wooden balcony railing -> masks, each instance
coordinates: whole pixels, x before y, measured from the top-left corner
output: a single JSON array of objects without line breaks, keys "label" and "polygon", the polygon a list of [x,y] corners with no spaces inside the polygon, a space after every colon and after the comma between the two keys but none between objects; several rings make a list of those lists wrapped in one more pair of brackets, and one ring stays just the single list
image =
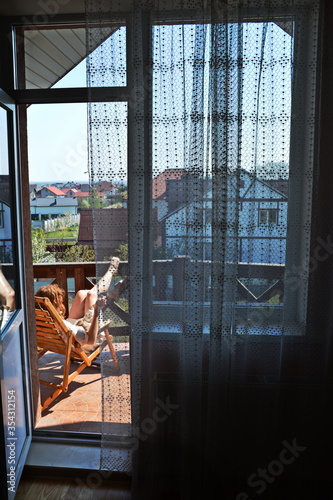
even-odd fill
[{"label": "wooden balcony railing", "polygon": [[[153,296],[154,300],[161,301],[169,300],[176,301],[184,300],[184,282],[182,277],[191,274],[192,276],[199,275],[203,290],[202,300],[210,301],[211,273],[212,261],[207,261],[195,262],[185,257],[176,257],[172,260],[158,261],[153,261],[154,289]],[[229,270],[230,277],[236,272],[237,276],[237,282],[239,301],[243,302],[260,303],[266,302],[275,296],[279,296],[279,302],[283,297],[283,282],[285,266],[277,264],[265,264],[237,263],[237,270]],[[227,273],[228,264],[224,270]],[[230,267],[235,265],[230,264]]]},{"label": "wooden balcony railing", "polygon": [[[83,262],[71,263],[59,262],[57,263],[37,263],[33,264],[34,276],[35,279],[56,280],[53,282],[57,283],[68,295],[68,279],[74,279],[74,289],[75,293],[81,289],[90,289],[96,281],[96,268],[101,277],[106,271],[110,262],[97,262],[97,266],[95,262]],[[119,273],[122,277],[127,275],[127,262],[121,262],[118,268]]]},{"label": "wooden balcony railing", "polygon": [[[206,320],[209,324],[209,308],[211,288],[210,276],[212,263],[208,261],[194,262],[186,257],[176,257],[172,260],[159,260],[153,261],[152,270],[153,275],[152,286],[151,322],[158,323],[168,317],[180,322],[182,309],[178,306],[184,299],[184,276],[189,275],[199,278],[202,289],[201,301]],[[237,315],[238,321],[243,324],[246,319],[247,306],[255,306],[258,315],[259,308],[269,306],[269,311],[265,310],[264,318],[268,318],[270,322],[278,321],[283,299],[283,282],[285,266],[281,265],[237,263],[237,270],[238,302]],[[40,280],[53,281],[66,291],[66,306],[68,312],[68,293],[91,288],[96,281],[96,267],[100,276],[105,273],[109,264],[108,262],[100,262],[96,264],[91,262],[80,262],[78,263],[52,263],[34,264],[34,278]],[[111,329],[112,336],[126,336],[130,334],[130,314],[113,301],[109,301],[108,306],[122,321],[116,321]],[[128,262],[121,262],[118,269],[120,277],[128,277]],[[228,269],[228,264],[223,270],[227,275],[234,276],[235,269]],[[42,286],[42,282],[38,282],[38,286]],[[74,282],[70,283],[71,278]]]},{"label": "wooden balcony railing", "polygon": [[[183,276],[186,274],[197,273],[204,278],[201,281],[203,285],[203,300],[209,301],[211,267],[212,263],[208,261],[194,262],[187,258],[180,256],[170,260],[153,260],[153,301],[180,301],[184,299],[184,283]],[[238,263],[237,270],[239,298],[241,302],[264,303],[271,299],[275,294],[279,296],[279,302],[283,297],[283,281],[285,265]],[[53,280],[68,294],[68,279],[74,279],[74,291],[91,288],[96,281],[96,262],[80,262],[78,263],[42,263],[34,264],[34,278],[38,279]],[[119,275],[125,278],[128,274],[128,263],[124,261],[119,264]],[[107,270],[108,262],[98,262],[97,267],[100,277]]]}]

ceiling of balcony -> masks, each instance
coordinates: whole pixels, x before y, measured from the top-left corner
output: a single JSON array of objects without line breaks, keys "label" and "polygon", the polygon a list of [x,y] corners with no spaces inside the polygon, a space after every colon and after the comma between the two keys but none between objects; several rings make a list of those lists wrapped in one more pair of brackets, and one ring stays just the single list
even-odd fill
[{"label": "ceiling of balcony", "polygon": [[41,88],[50,88],[59,80],[86,57],[85,28],[31,30],[24,32],[25,73],[26,89]]},{"label": "ceiling of balcony", "polygon": [[28,26],[28,21],[24,16],[32,16],[33,27],[24,31],[25,87],[29,89],[40,88],[50,88],[67,73],[86,57],[85,27],[60,29],[36,29],[33,25],[43,24],[43,20],[46,16],[48,21],[52,21],[52,17],[57,14],[67,14],[84,13],[85,7],[85,0],[71,0],[59,2],[51,2],[40,0],[12,0],[0,3],[0,16],[19,16],[22,20],[24,26]]},{"label": "ceiling of balcony", "polygon": [[[42,89],[50,88],[87,57],[86,42],[86,32],[84,24],[80,26],[70,25],[59,25],[59,19],[56,26],[51,23],[56,14],[82,14],[85,10],[85,0],[63,0],[62,2],[46,0],[12,0],[7,2],[0,2],[0,16],[15,16],[22,20],[23,31],[22,35],[24,43],[16,45],[23,47],[22,53],[18,59],[23,62],[25,73],[25,89]],[[100,33],[89,50],[90,52],[114,32],[116,28],[104,27],[102,33]],[[47,18],[48,25],[43,19]]]}]

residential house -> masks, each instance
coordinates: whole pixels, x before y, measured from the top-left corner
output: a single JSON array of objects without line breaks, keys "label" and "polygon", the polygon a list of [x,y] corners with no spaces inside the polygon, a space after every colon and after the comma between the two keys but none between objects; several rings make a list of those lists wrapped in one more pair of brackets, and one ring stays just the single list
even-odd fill
[{"label": "residential house", "polygon": [[96,183],[95,189],[99,192],[104,194],[107,198],[111,198],[116,196],[119,195],[120,190],[118,186],[108,181],[100,181],[97,185]]},{"label": "residential house", "polygon": [[[235,188],[235,182],[239,182],[240,190],[239,198],[238,247],[238,262],[269,264],[285,264],[288,196],[270,185],[270,181],[261,180],[246,170],[242,170],[239,180],[231,178],[230,185],[230,190]],[[185,255],[192,257],[190,248],[184,244],[192,230],[193,238],[202,238],[204,251],[202,258],[210,261],[212,257],[211,251],[213,234],[212,225],[212,189],[208,186],[212,183],[208,180],[202,182],[203,203],[204,209],[201,213],[196,212],[194,202],[180,207],[161,218],[163,241],[161,250],[165,251],[166,256]],[[182,192],[190,183],[186,177],[181,177],[177,182],[177,192]],[[273,182],[273,185],[279,187],[287,182],[278,184]],[[234,256],[230,253],[229,259],[234,261]],[[229,237],[233,236],[231,231]]]},{"label": "residential house", "polygon": [[71,196],[74,198],[81,199],[88,199],[91,193],[89,192],[91,191],[86,191],[76,190],[74,193],[73,191]]},{"label": "residential house", "polygon": [[36,191],[36,198],[44,198],[52,196],[52,197],[56,196],[57,197],[64,197],[64,195],[63,191],[58,188],[54,186],[44,186],[44,187]]},{"label": "residential house", "polygon": [[78,192],[80,192],[80,190],[75,188],[62,188],[61,190],[67,198],[68,197],[75,197]]},{"label": "residential house", "polygon": [[91,187],[90,184],[88,184],[82,183],[80,186],[80,190],[83,192],[89,192],[91,191]]},{"label": "residential house", "polygon": [[170,169],[165,170],[154,177],[152,181],[152,203],[153,207],[157,209],[157,217],[159,221],[169,212],[170,212],[176,208],[175,204],[177,203],[177,194],[175,190],[171,190],[169,186],[171,181],[180,179],[184,173],[184,169]]},{"label": "residential house", "polygon": [[90,190],[86,190],[84,191],[80,189],[76,188],[61,188],[64,193],[66,198],[70,198],[78,200],[77,201],[78,207],[81,208],[83,200],[88,200],[90,195]]},{"label": "residential house", "polygon": [[74,215],[78,215],[78,203],[77,199],[73,199],[65,197],[61,198],[55,197],[47,197],[43,198],[37,198],[30,201],[30,206],[31,220],[34,227],[43,227],[43,222],[49,219],[55,219],[59,218],[68,213]]}]

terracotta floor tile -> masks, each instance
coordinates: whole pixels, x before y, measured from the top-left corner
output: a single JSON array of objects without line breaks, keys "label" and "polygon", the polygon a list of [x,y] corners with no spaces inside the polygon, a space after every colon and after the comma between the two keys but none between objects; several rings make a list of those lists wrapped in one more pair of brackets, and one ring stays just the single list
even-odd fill
[{"label": "terracotta floor tile", "polygon": [[[59,395],[43,414],[37,426],[38,429],[58,430],[75,432],[102,433],[102,413],[109,426],[114,422],[114,429],[117,434],[126,434],[131,420],[130,396],[129,359],[128,344],[115,345],[120,365],[120,372],[109,371],[102,382],[101,367],[89,367],[79,374],[69,386],[68,392]],[[39,369],[44,379],[57,382],[61,375],[63,356],[52,353],[47,353],[39,361]],[[41,397],[43,402],[51,394],[52,388],[45,386],[41,386]],[[105,406],[103,413],[102,411],[102,383],[107,394]],[[103,354],[102,360],[109,359],[107,354]],[[71,369],[75,369],[78,363],[72,363]],[[110,403],[113,409],[110,410]]]}]

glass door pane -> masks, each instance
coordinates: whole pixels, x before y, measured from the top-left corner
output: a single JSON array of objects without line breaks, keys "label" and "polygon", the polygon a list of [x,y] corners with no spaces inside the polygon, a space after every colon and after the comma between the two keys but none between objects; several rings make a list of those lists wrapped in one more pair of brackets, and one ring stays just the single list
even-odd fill
[{"label": "glass door pane", "polygon": [[0,326],[2,331],[7,323],[10,319],[15,308],[15,290],[13,266],[13,251],[12,228],[12,203],[11,182],[9,172],[9,156],[7,112],[5,108],[0,107]]},{"label": "glass door pane", "polygon": [[0,257],[1,261],[0,276],[0,308],[1,312],[0,353],[1,406],[0,415],[3,430],[0,434],[0,439],[3,443],[4,454],[0,463],[0,473],[2,478],[6,478],[2,483],[0,489],[0,495],[2,499],[14,499],[16,491],[30,445],[32,432],[29,377],[30,373],[28,357],[27,338],[22,303],[25,299],[22,295],[24,276],[22,262],[23,249],[18,246],[22,242],[21,229],[21,218],[22,210],[20,204],[21,200],[18,194],[20,190],[18,185],[20,177],[16,160],[17,156],[15,152],[15,107],[10,98],[1,93],[7,100],[5,105],[0,102],[0,201],[1,205],[0,218]]}]

